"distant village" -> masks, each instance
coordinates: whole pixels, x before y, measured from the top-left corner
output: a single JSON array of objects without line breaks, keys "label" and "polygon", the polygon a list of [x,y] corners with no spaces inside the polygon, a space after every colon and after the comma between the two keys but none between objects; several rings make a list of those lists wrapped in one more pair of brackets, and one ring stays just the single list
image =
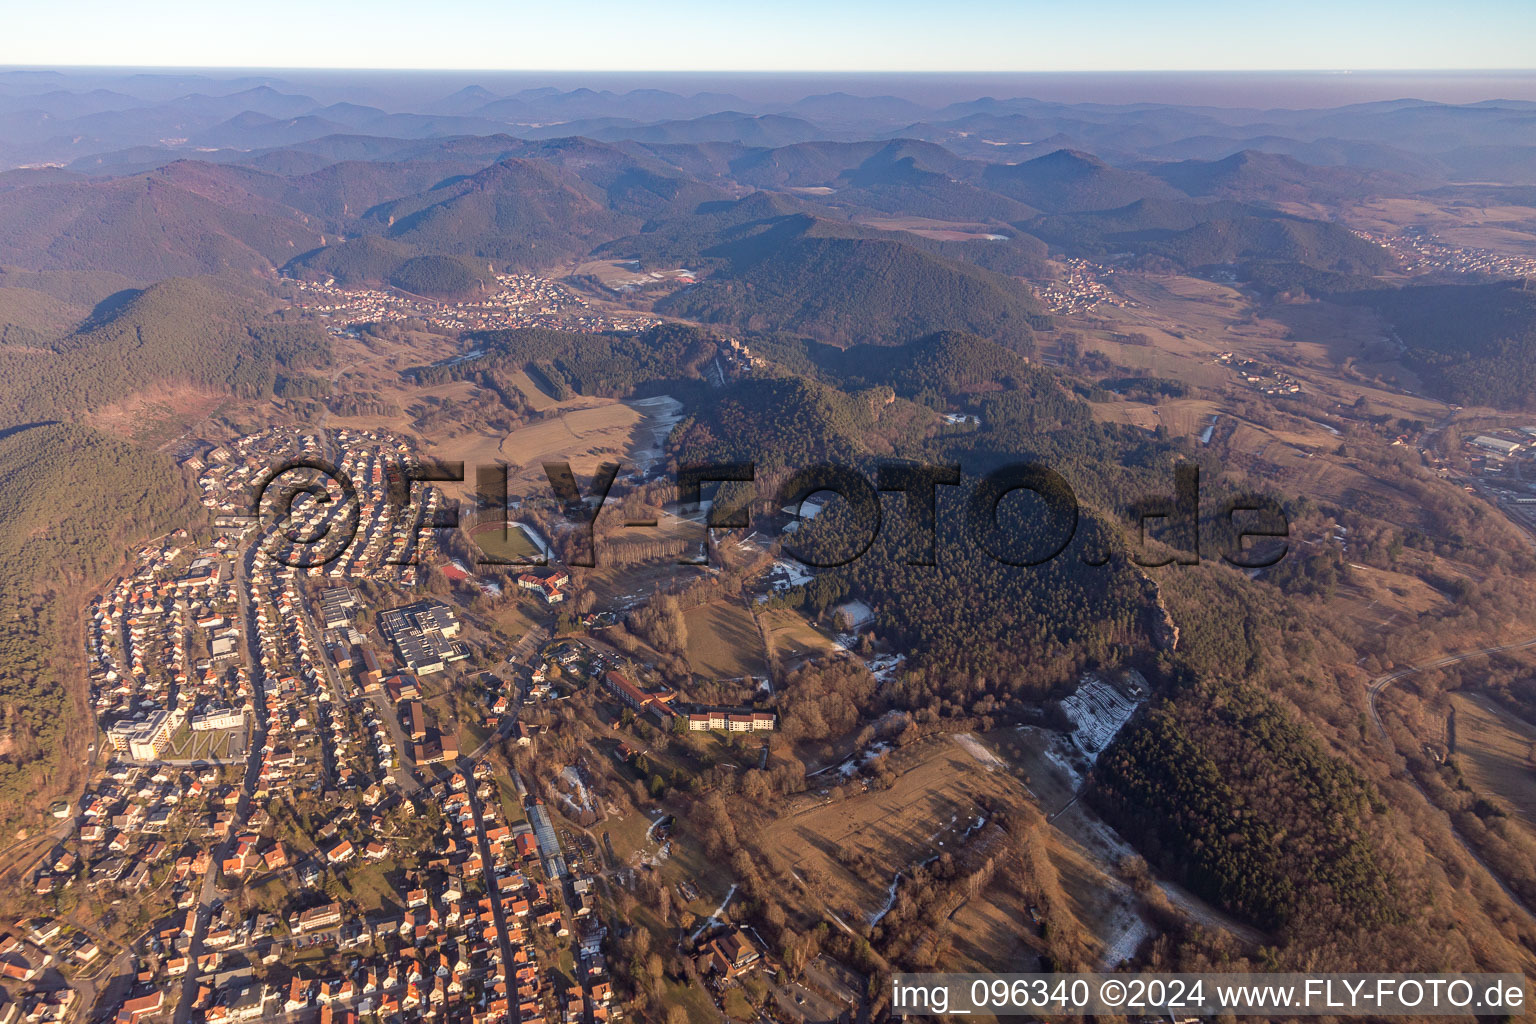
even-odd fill
[{"label": "distant village", "polygon": [[1239,357],[1230,351],[1220,353],[1215,360],[1216,364],[1231,367],[1246,386],[1267,396],[1274,397],[1296,395],[1302,393],[1302,384],[1300,380],[1289,374],[1261,361]]},{"label": "distant village", "polygon": [[418,321],[448,332],[540,327],[587,333],[642,330],[660,323],[659,319],[642,315],[613,315],[592,309],[582,298],[552,280],[527,274],[495,274],[497,290],[480,301],[440,302],[391,290],[341,288],[331,278],[323,282],[292,281],[299,294],[296,308],[323,321],[334,333],[342,333],[361,324]]},{"label": "distant village", "polygon": [[1064,269],[1062,279],[1038,284],[1035,290],[1049,313],[1060,315],[1086,314],[1092,312],[1101,305],[1130,306],[1134,304],[1114,292],[1102,279],[1115,273],[1114,268],[1094,263],[1085,259],[1065,257],[1057,260]]},{"label": "distant village", "polygon": [[1354,231],[1358,237],[1389,249],[1400,261],[1405,272],[1412,274],[1443,272],[1484,275],[1501,278],[1514,278],[1536,276],[1536,256],[1494,252],[1486,249],[1449,245],[1427,229],[1410,227],[1398,234],[1388,235],[1362,231]]}]

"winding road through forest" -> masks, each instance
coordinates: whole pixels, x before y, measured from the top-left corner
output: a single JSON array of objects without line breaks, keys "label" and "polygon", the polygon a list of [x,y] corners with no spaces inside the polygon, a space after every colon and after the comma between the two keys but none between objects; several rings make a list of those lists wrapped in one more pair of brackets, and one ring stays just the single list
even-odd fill
[{"label": "winding road through forest", "polygon": [[1444,656],[1434,661],[1398,669],[1375,678],[1368,684],[1369,710],[1379,735],[1385,739],[1386,733],[1378,711],[1378,700],[1382,692],[1395,682],[1422,671],[1445,667],[1475,658],[1536,646],[1536,637],[1527,640]]}]

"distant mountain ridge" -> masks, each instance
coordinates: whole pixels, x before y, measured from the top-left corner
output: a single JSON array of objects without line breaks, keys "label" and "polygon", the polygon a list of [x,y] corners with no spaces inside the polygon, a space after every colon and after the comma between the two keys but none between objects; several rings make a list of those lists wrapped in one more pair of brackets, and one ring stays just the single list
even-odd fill
[{"label": "distant mountain ridge", "polygon": [[761,222],[760,226],[702,251],[703,255],[722,264],[707,279],[664,300],[657,309],[673,315],[750,330],[793,331],[838,344],[893,344],[943,329],[961,330],[1001,340],[1012,347],[1027,348],[1032,344],[1031,319],[1040,315],[1040,308],[1023,284],[966,264],[956,262],[887,236],[866,233],[801,214]]},{"label": "distant mountain ridge", "polygon": [[1035,159],[1016,164],[988,166],[982,174],[982,183],[993,190],[1027,205],[1047,212],[1062,213],[1119,208],[1141,199],[1171,199],[1180,195],[1176,189],[1151,175],[1112,167],[1096,156],[1067,149],[1062,149]]},{"label": "distant mountain ridge", "polygon": [[1286,155],[1317,165],[1346,165],[1437,179],[1491,180],[1494,167],[1524,172],[1517,156],[1536,147],[1536,106],[1527,101],[1488,100],[1457,104],[1406,99],[1315,109],[1247,109],[1161,103],[1070,103],[1019,97],[986,97],[932,105],[891,94],[861,95],[842,89],[771,99],[705,91],[690,93],[659,88],[610,89],[526,87],[505,92],[472,83],[438,95],[388,93],[342,78],[298,83],[275,75],[228,78],[198,74],[62,73],[46,78],[15,70],[0,73],[0,166],[51,163],[123,167],[125,153],[160,162],[214,148],[243,153],[273,145],[298,145],[335,133],[422,140],[463,135],[553,137],[583,134],[605,140],[657,144],[731,142],[761,147],[830,139],[917,138],[944,146],[964,158],[1013,164],[1062,147],[1091,152],[1121,167],[1149,160],[1222,159],[1247,149]]}]

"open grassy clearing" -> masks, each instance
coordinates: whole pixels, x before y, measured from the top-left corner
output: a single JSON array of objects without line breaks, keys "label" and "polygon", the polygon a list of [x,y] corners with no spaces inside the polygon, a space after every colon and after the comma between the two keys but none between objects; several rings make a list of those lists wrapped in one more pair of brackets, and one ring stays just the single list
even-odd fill
[{"label": "open grassy clearing", "polygon": [[1280,493],[1302,494],[1317,501],[1355,509],[1391,507],[1397,524],[1428,531],[1435,527],[1415,495],[1383,478],[1368,464],[1337,454],[1338,441],[1319,426],[1316,435],[1293,429],[1272,430],[1240,419],[1229,433],[1219,428],[1216,449],[1269,464],[1268,476]]},{"label": "open grassy clearing", "polygon": [[[659,558],[669,565],[684,557],[698,557],[707,538],[707,531],[701,518],[681,516],[668,509],[647,511],[646,515],[654,516],[656,525],[652,527],[626,527],[620,504],[630,485],[623,482],[616,483],[603,510],[600,528],[603,534],[598,546],[599,566],[609,559],[621,565],[636,566]],[[670,553],[659,554],[663,546]],[[644,433],[643,426],[637,433]]]},{"label": "open grassy clearing", "polygon": [[680,585],[691,579],[705,574],[705,568],[698,566],[681,566],[668,559],[649,564],[618,568],[604,561],[600,546],[597,555],[598,567],[584,576],[583,583],[595,593],[600,607],[630,608],[646,600],[657,588]]},{"label": "open grassy clearing", "polygon": [[1013,887],[1004,882],[993,884],[988,890],[966,901],[950,918],[947,927],[949,950],[938,969],[957,973],[1028,972],[1040,969],[1038,958],[1040,947],[1034,940],[1037,926],[1029,919],[1024,901]]},{"label": "open grassy clearing", "polygon": [[604,821],[601,826],[602,831],[607,832],[615,854],[622,863],[646,848],[646,832],[661,813],[658,808],[657,814],[633,813],[620,818],[611,818]]},{"label": "open grassy clearing", "polygon": [[[834,912],[864,920],[885,906],[892,878],[901,870],[939,854],[983,814],[975,799],[983,795],[999,802],[1019,800],[1023,796],[1005,774],[990,771],[950,737],[941,737],[889,753],[896,778],[889,788],[859,793],[837,802],[804,801],[764,829],[764,847],[777,849],[798,876]],[[864,864],[857,874],[842,863],[850,854]]]},{"label": "open grassy clearing", "polygon": [[1011,767],[1012,772],[1034,798],[1043,813],[1051,817],[1075,800],[1077,787],[1075,779],[1047,754],[1056,734],[1031,726],[993,730],[981,737],[996,754]]},{"label": "open grassy clearing", "polygon": [[228,394],[180,385],[159,387],[151,391],[135,392],[88,414],[84,419],[93,427],[146,447],[160,448],[193,431],[204,418],[231,405],[233,401]]},{"label": "open grassy clearing", "polygon": [[558,416],[527,425],[506,435],[496,444],[494,457],[505,461],[515,468],[526,468],[551,459],[569,462],[576,473],[583,476],[590,475],[599,463],[624,454],[627,450],[633,430],[643,417],[631,407],[617,402],[572,409]]},{"label": "open grassy clearing", "polygon": [[[1135,850],[1076,796],[1088,764],[1077,754],[1068,753],[1058,734],[1034,726],[990,731],[981,737],[1011,768],[1013,776],[1026,785],[1050,824],[1052,860],[1073,903],[1073,912],[1093,938],[1094,953],[1105,963],[1114,964],[1131,955],[1145,927],[1139,902],[1127,885],[1110,874],[1123,858]],[[1194,920],[1209,927],[1228,931],[1255,946],[1264,937],[1173,883],[1162,881],[1157,884],[1169,901]]]},{"label": "open grassy clearing", "polygon": [[511,381],[531,408],[539,412],[544,412],[560,407],[560,402],[540,388],[526,372],[521,370],[510,376]]},{"label": "open grassy clearing", "polygon": [[532,603],[534,599],[525,599],[498,605],[488,614],[497,629],[515,641],[519,639],[536,627],[539,621],[538,607]]},{"label": "open grassy clearing", "polygon": [[[678,902],[701,918],[706,917],[716,909],[735,881],[728,865],[712,859],[705,854],[697,838],[681,828],[675,828],[668,841],[660,842],[647,838],[650,828],[665,812],[656,815],[632,814],[624,818],[605,821],[598,829],[608,833],[616,855],[621,864],[649,864],[665,885],[670,886]],[[681,882],[690,882],[700,894],[696,900],[684,903],[676,887]]]},{"label": "open grassy clearing", "polygon": [[808,622],[801,613],[790,609],[780,608],[763,612],[761,616],[768,631],[769,641],[778,657],[782,659],[792,659],[830,654],[836,648],[831,640]]},{"label": "open grassy clearing", "polygon": [[948,221],[919,217],[867,217],[859,219],[859,223],[884,231],[900,231],[939,241],[984,241],[991,240],[990,236],[996,236],[995,226],[979,222]]},{"label": "open grassy clearing", "polygon": [[470,380],[451,381],[431,387],[410,387],[404,390],[411,400],[410,405],[426,407],[447,402],[455,402],[467,400],[482,390]]},{"label": "open grassy clearing", "polygon": [[[1449,599],[1409,572],[1395,572],[1351,563],[1349,570],[1349,582],[1340,586],[1329,600],[1332,614],[1350,617],[1364,631],[1377,631],[1396,622],[1412,622],[1425,613],[1448,610],[1450,603]],[[1439,571],[1444,572],[1448,562],[1439,559]]]},{"label": "open grassy clearing", "polygon": [[766,675],[768,668],[767,659],[760,633],[749,612],[736,601],[717,601],[690,609],[684,614],[687,630],[687,656],[693,671],[706,678],[725,679]]},{"label": "open grassy clearing", "polygon": [[1456,758],[1475,790],[1493,794],[1514,808],[1526,825],[1536,829],[1536,727],[1517,718],[1482,694],[1462,692],[1452,697],[1456,713]]},{"label": "open grassy clearing", "polygon": [[367,911],[384,911],[395,912],[401,909],[397,889],[388,879],[388,875],[397,869],[389,860],[379,862],[361,864],[348,871],[345,876],[345,883],[351,898]]}]

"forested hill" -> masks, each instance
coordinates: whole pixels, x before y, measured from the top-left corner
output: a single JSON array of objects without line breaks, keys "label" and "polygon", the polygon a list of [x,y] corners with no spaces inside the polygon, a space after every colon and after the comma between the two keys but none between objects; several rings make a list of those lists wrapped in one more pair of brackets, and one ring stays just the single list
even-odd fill
[{"label": "forested hill", "polygon": [[799,377],[749,378],[730,387],[706,410],[679,425],[671,443],[680,463],[753,462],[766,471],[785,470],[796,471],[827,460],[844,461],[873,449],[877,407],[884,404],[884,396],[848,394],[832,387]]},{"label": "forested hill", "polygon": [[84,599],[83,584],[97,585],[125,556],[129,544],[175,525],[195,525],[200,509],[190,488],[167,456],[144,452],[79,425],[57,424],[19,430],[0,438],[0,597],[0,832],[26,809],[35,814],[72,770],[63,757],[65,738],[72,729],[83,750],[90,710],[73,707],[65,688],[68,678],[80,679],[81,639],[73,613]]},{"label": "forested hill", "polygon": [[460,181],[447,183],[422,194],[384,204],[370,212],[367,218],[388,236],[419,253],[467,256],[493,260],[514,269],[529,270],[553,265],[590,250],[594,245],[632,230],[640,222],[609,210],[603,192],[554,166],[539,162],[513,159],[498,163]]},{"label": "forested hill", "polygon": [[296,211],[251,194],[211,199],[157,173],[125,178],[36,185],[0,193],[0,263],[36,270],[115,272],[142,283],[173,276],[235,271],[263,271],[323,242],[321,230]]},{"label": "forested hill", "polygon": [[1444,399],[1463,405],[1486,405],[1511,409],[1536,409],[1536,282],[1511,281],[1491,284],[1414,286],[1355,294],[1344,299],[1371,305],[1388,320],[1406,348],[1406,359],[1419,370],[1427,388]]},{"label": "forested hill", "polygon": [[1146,171],[1192,196],[1213,196],[1267,203],[1337,201],[1410,191],[1414,184],[1407,176],[1383,171],[1345,166],[1311,166],[1286,155],[1253,150],[1244,150],[1219,160],[1188,160],[1147,166]]},{"label": "forested hill", "polygon": [[1045,216],[1023,223],[1023,229],[1074,255],[1101,259],[1120,252],[1159,257],[1185,269],[1244,262],[1291,263],[1314,269],[1345,273],[1379,273],[1394,267],[1394,260],[1386,250],[1353,234],[1341,225],[1280,214],[1268,208],[1224,200],[1206,203],[1148,198],[1117,208]]},{"label": "forested hill", "polygon": [[890,237],[851,237],[836,225],[806,217],[789,217],[772,222],[764,230],[704,251],[723,264],[710,277],[664,300],[658,308],[669,315],[728,325],[742,331],[774,330],[797,333],[839,345],[893,343],[944,329],[964,330],[990,338],[1024,351],[1032,345],[1031,319],[1041,314],[1038,305],[1023,283],[936,255]]},{"label": "forested hill", "polygon": [[[673,453],[681,462],[750,460],[758,467],[759,489],[823,461],[855,468],[873,482],[878,460],[961,465],[966,475],[962,487],[940,487],[936,565],[915,564],[914,536],[900,502],[888,501],[886,520],[837,502],[796,532],[789,546],[826,565],[867,543],[867,552],[824,573],[796,599],[817,615],[850,595],[866,601],[875,612],[877,632],[899,650],[910,652],[916,672],[891,695],[904,708],[941,706],[956,714],[983,698],[989,708],[1036,698],[1068,679],[1089,659],[1112,662],[1122,651],[1146,647],[1144,586],[1141,577],[1119,557],[1104,565],[1088,565],[1104,551],[1119,548],[1105,512],[1084,505],[1073,542],[1059,556],[1034,566],[1005,564],[968,533],[965,498],[981,473],[1037,454],[1081,483],[1082,472],[1124,474],[1109,455],[1120,451],[1113,437],[1091,423],[1086,404],[1062,390],[1048,371],[1001,378],[1013,388],[989,393],[984,413],[996,418],[980,431],[959,433],[943,428],[936,413],[895,397],[889,385],[839,388],[801,378],[754,380],[737,385],[673,433]],[[1050,549],[1058,533],[1029,501],[1003,508],[1000,547],[1003,555],[1035,556]],[[958,337],[919,343],[941,364],[946,348],[970,349],[977,341]],[[899,358],[882,367],[872,360],[868,379],[890,375]],[[1058,443],[1082,457],[1077,464],[1054,459]],[[1111,487],[1088,484],[1085,494],[1104,495]]]},{"label": "forested hill", "polygon": [[1046,374],[1015,350],[966,332],[946,330],[927,335],[902,345],[859,345],[846,349],[818,346],[811,355],[822,368],[850,387],[888,386],[905,398],[927,397],[932,405],[943,397],[986,391],[1015,390],[1027,379]]},{"label": "forested hill", "polygon": [[1173,187],[1147,174],[1112,167],[1090,154],[1063,149],[1023,163],[989,165],[982,176],[982,183],[997,192],[1038,209],[1053,212],[1066,212],[1116,208],[1141,199],[1172,199],[1180,195]]},{"label": "forested hill", "polygon": [[1203,682],[1151,709],[1139,728],[1129,728],[1100,756],[1093,776],[1092,799],[1153,863],[1203,896],[1261,928],[1297,935],[1375,932],[1418,916],[1401,883],[1388,874],[1389,856],[1381,850],[1383,806],[1374,791],[1352,768],[1325,752],[1302,725],[1272,699],[1247,684]]},{"label": "forested hill", "polygon": [[624,397],[645,385],[701,380],[703,367],[718,351],[716,340],[708,332],[686,325],[663,324],[646,330],[584,334],[539,328],[476,332],[469,337],[473,346],[484,351],[480,357],[446,365],[415,367],[404,372],[415,382],[425,387],[460,379],[475,379],[505,394],[516,387],[508,378],[527,370],[562,399],[572,394]]},{"label": "forested hill", "polygon": [[321,329],[264,317],[243,295],[224,286],[188,279],[168,279],[130,297],[44,348],[0,346],[0,374],[8,385],[0,394],[0,424],[9,425],[82,415],[139,391],[177,385],[253,397],[270,394],[279,369],[300,369],[327,365],[330,345]]},{"label": "forested hill", "polygon": [[363,236],[340,244],[315,250],[295,259],[285,266],[285,273],[302,280],[323,281],[329,278],[342,288],[395,288],[407,293],[444,301],[461,301],[477,298],[494,289],[497,268],[493,261],[469,257],[436,255],[413,255],[411,247],[377,236]]}]

